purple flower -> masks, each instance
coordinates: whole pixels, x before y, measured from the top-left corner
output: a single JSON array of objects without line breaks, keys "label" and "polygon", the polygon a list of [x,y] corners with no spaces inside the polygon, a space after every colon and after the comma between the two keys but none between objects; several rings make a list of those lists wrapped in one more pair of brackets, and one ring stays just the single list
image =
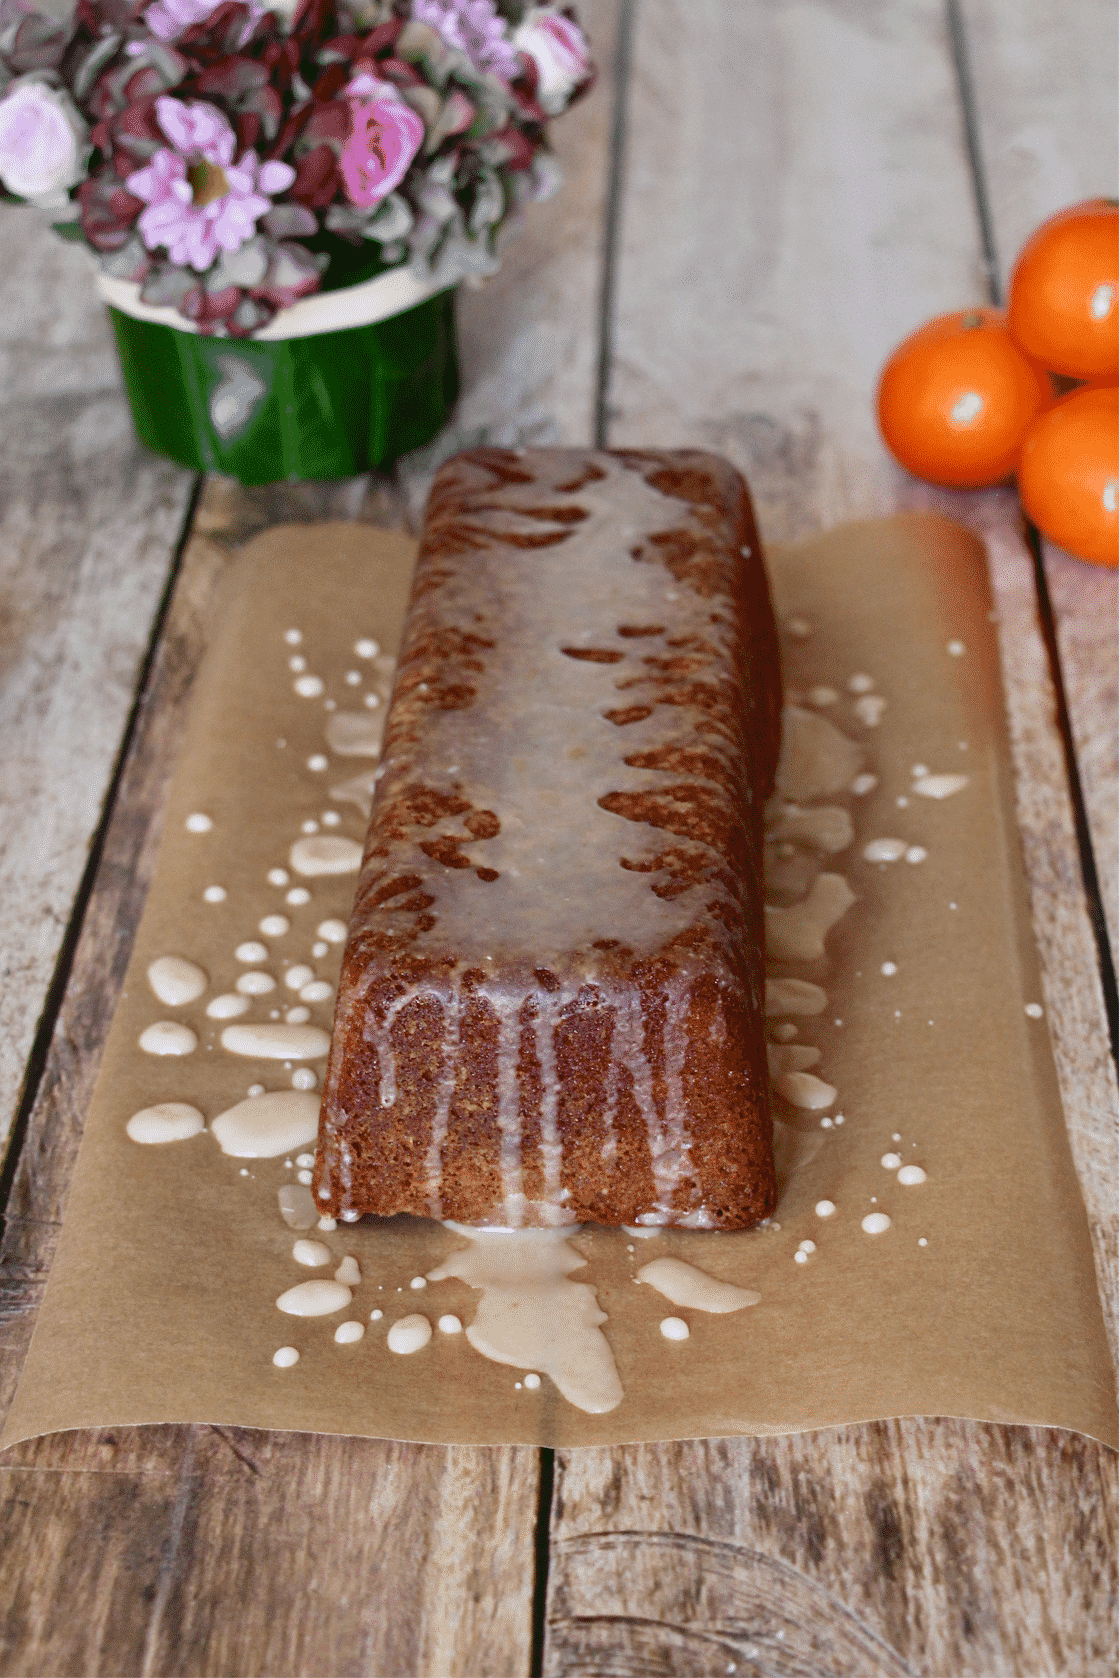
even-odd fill
[{"label": "purple flower", "polygon": [[413,0],[412,12],[414,19],[434,29],[449,46],[465,53],[478,70],[494,73],[507,83],[518,75],[518,54],[507,37],[505,21],[497,14],[494,0]]},{"label": "purple flower", "polygon": [[287,164],[275,161],[260,163],[255,152],[247,150],[234,165],[235,135],[225,116],[213,106],[200,102],[187,103],[164,96],[156,101],[157,123],[176,149],[160,148],[146,167],[130,175],[125,183],[129,192],[146,202],[136,224],[147,249],[166,248],[173,263],[188,265],[200,273],[210,268],[220,250],[234,252],[254,234],[257,220],[271,208],[271,196],[284,191],[295,180],[295,171]]},{"label": "purple flower", "polygon": [[363,62],[343,92],[350,109],[350,132],[339,159],[347,199],[356,206],[371,207],[379,203],[399,184],[424,140],[424,121],[407,105],[393,85],[378,81],[370,64]]}]

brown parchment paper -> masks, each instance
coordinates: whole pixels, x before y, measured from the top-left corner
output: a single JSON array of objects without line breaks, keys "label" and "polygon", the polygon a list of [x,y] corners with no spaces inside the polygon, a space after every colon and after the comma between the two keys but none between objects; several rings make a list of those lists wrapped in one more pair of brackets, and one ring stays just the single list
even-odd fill
[{"label": "brown parchment paper", "polygon": [[[1041,996],[1021,868],[989,593],[981,550],[963,531],[932,517],[904,517],[850,526],[770,559],[790,690],[816,694],[817,709],[865,749],[873,792],[824,800],[852,809],[856,843],[824,865],[846,875],[858,899],[829,936],[827,960],[784,969],[827,987],[826,1011],[797,1021],[798,1041],[822,1048],[817,1074],[838,1088],[834,1126],[775,1101],[803,1163],[787,1178],[774,1227],[738,1235],[675,1231],[645,1241],[594,1228],[574,1237],[604,1310],[626,1397],[613,1413],[588,1416],[564,1402],[547,1378],[531,1393],[515,1370],[483,1360],[465,1340],[436,1333],[422,1353],[397,1357],[384,1342],[393,1318],[415,1311],[472,1318],[476,1296],[459,1281],[409,1287],[461,1242],[441,1226],[408,1219],[307,1232],[359,1260],[364,1279],[346,1311],[309,1321],[281,1315],[276,1297],[314,1273],[295,1264],[275,1191],[296,1172],[283,1161],[226,1159],[209,1133],[166,1146],[135,1146],[124,1134],[129,1115],[157,1101],[188,1100],[211,1119],[258,1084],[289,1087],[288,1069],[224,1053],[204,1004],[242,971],[232,951],[270,911],[290,914],[292,932],[266,941],[284,1005],[283,964],[303,961],[332,978],[340,955],[309,956],[319,921],[346,912],[355,877],[310,880],[311,903],[289,910],[267,880],[307,821],[336,808],[341,833],[361,840],[365,819],[329,790],[370,762],[333,756],[326,771],[307,767],[325,746],[326,703],[357,710],[373,670],[352,651],[359,635],[396,645],[414,551],[405,539],[351,526],[272,530],[248,546],[231,576],[220,628],[202,670],[170,802],[160,861],[93,1098],[55,1264],[3,1442],[75,1426],[196,1421],[458,1443],[537,1442],[570,1445],[789,1431],[898,1415],[939,1414],[1073,1428],[1114,1444],[1116,1409],[1085,1214],[1070,1158],[1045,1021],[1025,1013]],[[758,1306],[724,1317],[680,1310],[632,1278],[639,1264],[671,1254],[760,1293]],[[211,977],[206,997],[177,1011],[157,1003],[145,979],[150,960],[168,952],[194,959]],[[136,1047],[142,1028],[168,1016],[190,1023],[201,1040],[192,1056],[151,1058]],[[941,802],[913,795],[912,767],[969,775],[968,787]],[[887,835],[927,849],[921,864],[864,862],[864,844]],[[323,696],[296,697],[284,633],[294,627]],[[887,704],[877,727],[859,721],[848,679],[866,672]],[[879,1159],[892,1149],[927,1172],[925,1184],[904,1188]],[[367,1324],[359,1344],[337,1346],[333,1329],[344,1316]],[[669,1314],[689,1319],[690,1339],[671,1344],[657,1326]],[[866,1235],[860,1221],[875,1209],[892,1218],[886,1234]],[[302,1353],[295,1368],[274,1368],[272,1353],[286,1343]],[[210,834],[185,831],[192,810],[214,818]],[[224,904],[202,902],[209,884],[227,888]],[[817,1243],[807,1263],[793,1260],[804,1239]],[[313,1022],[329,1025],[330,1003],[312,1008]],[[825,1221],[813,1209],[825,1198],[838,1209]],[[268,1018],[266,996],[248,1018]]]}]

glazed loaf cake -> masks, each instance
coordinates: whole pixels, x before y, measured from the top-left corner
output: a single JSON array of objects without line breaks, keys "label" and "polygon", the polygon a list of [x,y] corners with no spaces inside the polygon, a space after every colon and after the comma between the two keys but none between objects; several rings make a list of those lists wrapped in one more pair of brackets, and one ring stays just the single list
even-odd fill
[{"label": "glazed loaf cake", "polygon": [[314,1184],[320,1208],[333,1216],[410,1213],[477,1224],[521,1225],[581,1221],[740,1229],[769,1214],[775,1192],[762,1018],[762,818],[779,751],[780,682],[774,621],[745,485],[721,458],[691,451],[624,453],[542,449],[468,452],[442,467],[431,493],[338,996]]}]

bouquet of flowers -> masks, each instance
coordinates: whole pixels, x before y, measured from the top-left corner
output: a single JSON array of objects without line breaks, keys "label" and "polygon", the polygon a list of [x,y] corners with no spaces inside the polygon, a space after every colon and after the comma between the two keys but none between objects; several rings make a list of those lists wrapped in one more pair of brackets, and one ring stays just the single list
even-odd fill
[{"label": "bouquet of flowers", "polygon": [[71,20],[61,24],[19,0],[0,0],[0,180],[8,195],[52,211],[58,231],[92,246],[106,275],[138,285],[143,304],[173,309],[199,333],[251,338],[283,308],[314,292],[341,289],[402,265],[440,287],[497,270],[497,232],[522,203],[554,191],[559,175],[547,141],[547,127],[594,79],[588,44],[570,8],[519,0],[300,0],[293,13],[285,0],[79,0]]}]

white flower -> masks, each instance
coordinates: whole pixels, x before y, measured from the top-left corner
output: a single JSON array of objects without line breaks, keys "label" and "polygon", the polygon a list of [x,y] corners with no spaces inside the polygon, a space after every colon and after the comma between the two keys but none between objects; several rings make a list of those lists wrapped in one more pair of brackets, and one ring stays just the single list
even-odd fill
[{"label": "white flower", "polygon": [[89,149],[87,126],[66,93],[54,88],[33,75],[16,80],[0,104],[0,179],[10,192],[44,208],[57,208],[66,202],[68,189],[84,178]]},{"label": "white flower", "polygon": [[575,91],[590,76],[592,68],[588,42],[577,24],[551,6],[531,6],[512,37],[513,46],[534,60],[538,74],[537,101],[548,115],[557,116],[565,109]]}]

